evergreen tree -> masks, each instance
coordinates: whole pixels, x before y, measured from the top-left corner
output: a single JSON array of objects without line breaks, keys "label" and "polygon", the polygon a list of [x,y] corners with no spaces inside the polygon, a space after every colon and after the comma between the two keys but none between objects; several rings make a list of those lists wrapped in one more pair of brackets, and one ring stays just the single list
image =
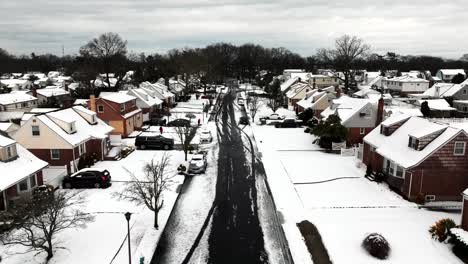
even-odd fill
[{"label": "evergreen tree", "polygon": [[312,129],[311,133],[318,137],[318,143],[320,147],[327,149],[332,149],[332,143],[336,143],[343,142],[346,138],[347,133],[347,129],[341,123],[341,119],[336,115],[331,115],[324,121],[322,121],[318,124]]},{"label": "evergreen tree", "polygon": [[428,105],[428,103],[429,102],[425,101],[421,103],[421,109],[420,109],[422,114],[423,114],[424,117],[429,117],[430,115],[430,109]]},{"label": "evergreen tree", "polygon": [[465,76],[460,73],[459,73],[453,77],[451,81],[451,82],[455,84],[459,84],[463,82],[465,80]]}]

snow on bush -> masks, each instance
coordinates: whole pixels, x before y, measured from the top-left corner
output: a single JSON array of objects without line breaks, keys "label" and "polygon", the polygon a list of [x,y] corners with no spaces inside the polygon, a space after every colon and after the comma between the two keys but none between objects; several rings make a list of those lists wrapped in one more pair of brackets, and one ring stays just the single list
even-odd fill
[{"label": "snow on bush", "polygon": [[449,230],[451,231],[451,232],[458,241],[462,243],[466,246],[468,246],[468,232],[460,228],[453,228]]},{"label": "snow on bush", "polygon": [[457,226],[456,225],[455,223],[452,219],[446,218],[438,221],[433,225],[430,227],[429,232],[431,235],[433,239],[437,239],[440,243],[446,241],[450,233],[450,229],[451,229]]},{"label": "snow on bush", "polygon": [[387,241],[381,234],[375,233],[371,233],[363,240],[362,245],[367,252],[371,255],[379,259],[387,259],[389,255],[390,251],[390,247],[388,242]]}]

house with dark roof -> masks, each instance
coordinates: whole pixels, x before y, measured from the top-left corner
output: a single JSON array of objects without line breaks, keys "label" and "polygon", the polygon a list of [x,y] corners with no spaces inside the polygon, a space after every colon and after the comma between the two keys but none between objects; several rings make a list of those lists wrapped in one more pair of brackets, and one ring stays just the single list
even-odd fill
[{"label": "house with dark roof", "polygon": [[460,200],[460,195],[468,186],[468,154],[466,147],[468,140],[468,135],[464,127],[434,122],[418,117],[413,117],[405,114],[390,116],[364,138],[363,157],[363,162],[375,172],[382,172],[385,176],[387,183],[395,190],[409,200],[441,201]]}]

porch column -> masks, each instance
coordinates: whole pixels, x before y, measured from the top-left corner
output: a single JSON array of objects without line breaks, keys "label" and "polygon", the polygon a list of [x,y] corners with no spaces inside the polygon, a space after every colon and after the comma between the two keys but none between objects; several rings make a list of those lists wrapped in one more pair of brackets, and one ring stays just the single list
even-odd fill
[{"label": "porch column", "polygon": [[462,214],[461,227],[466,231],[468,231],[468,189],[466,189],[463,193],[463,201]]}]

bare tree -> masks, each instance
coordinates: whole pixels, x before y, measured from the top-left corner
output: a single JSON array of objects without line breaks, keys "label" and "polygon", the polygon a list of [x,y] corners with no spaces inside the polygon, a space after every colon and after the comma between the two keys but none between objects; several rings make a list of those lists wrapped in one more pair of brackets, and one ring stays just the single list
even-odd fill
[{"label": "bare tree", "polygon": [[185,161],[187,161],[188,156],[188,152],[190,151],[192,139],[193,139],[196,133],[197,128],[196,127],[188,126],[189,127],[183,126],[179,126],[181,127],[175,127],[175,131],[178,138],[181,143],[185,156]]},{"label": "bare tree", "polygon": [[258,96],[250,96],[249,108],[251,116],[253,121],[255,120],[255,117],[257,113],[260,106],[260,101]]},{"label": "bare tree", "polygon": [[127,187],[120,193],[116,193],[117,197],[133,202],[140,205],[143,204],[149,209],[154,212],[154,228],[159,229],[158,220],[158,214],[164,203],[163,194],[171,184],[175,174],[168,170],[168,167],[170,163],[170,156],[166,153],[164,153],[160,160],[156,161],[153,159],[145,164],[143,168],[144,177],[142,178],[136,177],[134,173],[127,171],[132,177],[132,181],[128,183]]},{"label": "bare tree", "polygon": [[102,69],[106,75],[106,81],[110,89],[109,73],[114,70],[114,74],[119,75],[119,81],[123,78],[125,73],[120,69],[125,63],[127,51],[127,41],[122,39],[117,33],[109,32],[107,33],[101,34],[98,38],[94,38],[85,45],[80,48],[80,54],[84,57],[89,57],[98,59],[102,64]]},{"label": "bare tree", "polygon": [[317,56],[321,61],[334,67],[336,71],[342,71],[345,77],[343,78],[337,74],[334,76],[345,82],[345,90],[348,90],[350,86],[350,82],[352,82],[355,71],[354,70],[355,62],[359,59],[363,58],[367,55],[370,50],[370,46],[361,39],[356,36],[343,35],[335,40],[335,45],[334,49],[318,49]]},{"label": "bare tree", "polygon": [[79,208],[84,201],[78,193],[68,193],[60,191],[56,191],[54,195],[48,194],[30,201],[26,201],[16,208],[10,211],[4,215],[5,219],[10,219],[15,229],[8,233],[5,233],[0,236],[0,240],[3,244],[8,246],[19,245],[23,246],[27,249],[25,253],[30,252],[47,253],[47,262],[53,257],[54,249],[65,249],[60,246],[55,236],[65,230],[78,227],[84,228],[88,222],[94,221],[94,217],[86,213],[82,212]]}]

